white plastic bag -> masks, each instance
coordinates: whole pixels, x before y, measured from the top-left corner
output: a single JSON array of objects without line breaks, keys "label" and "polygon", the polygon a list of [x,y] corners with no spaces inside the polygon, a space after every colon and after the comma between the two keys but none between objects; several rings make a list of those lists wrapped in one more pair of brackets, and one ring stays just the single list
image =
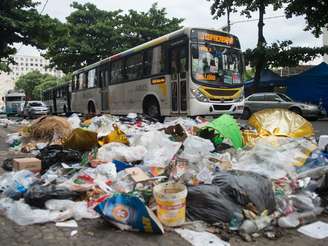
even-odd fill
[{"label": "white plastic bag", "polygon": [[81,121],[78,115],[74,113],[75,114],[73,114],[67,119],[70,124],[73,130],[74,129],[79,128],[80,126]]},{"label": "white plastic bag", "polygon": [[53,200],[49,200],[45,203],[45,207],[51,211],[64,211],[64,213],[68,215],[66,219],[62,219],[64,220],[68,219],[72,217],[76,220],[80,220],[84,218],[91,219],[98,218],[99,216],[92,208],[88,208],[87,203],[88,202],[83,201],[79,202],[75,202],[70,200],[61,200],[51,199]]},{"label": "white plastic bag", "polygon": [[190,162],[193,163],[197,163],[201,161],[204,157],[204,156],[209,155],[211,151],[215,149],[211,141],[210,140],[201,138],[197,136],[188,136],[184,142],[183,144],[184,148],[184,150],[180,156],[182,158],[186,159]]},{"label": "white plastic bag", "polygon": [[113,160],[118,160],[128,162],[138,161],[143,160],[145,155],[147,151],[145,147],[141,146],[127,146],[123,144],[113,142],[115,143],[110,143],[103,146],[98,150],[97,157],[98,159],[109,162]]},{"label": "white plastic bag", "polygon": [[144,164],[147,166],[163,167],[164,169],[168,165],[180,148],[182,143],[178,142],[174,142],[170,140],[168,135],[160,131],[151,131],[142,135],[135,139],[134,145],[140,145],[147,149],[147,151],[144,157]]},{"label": "white plastic bag", "polygon": [[58,211],[51,211],[43,209],[33,209],[27,204],[20,201],[14,201],[8,198],[0,199],[0,210],[5,214],[7,218],[22,226],[27,225],[42,223],[46,223],[52,221],[56,221],[62,217],[63,213]]},{"label": "white plastic bag", "polygon": [[95,172],[98,175],[96,176],[101,176],[105,179],[114,181],[116,179],[117,175],[116,168],[115,164],[111,163],[102,164],[97,166]]},{"label": "white plastic bag", "polygon": [[13,133],[11,134],[7,134],[7,137],[6,142],[8,145],[12,145],[16,139],[16,141],[21,141],[22,136],[21,138],[20,133]]}]

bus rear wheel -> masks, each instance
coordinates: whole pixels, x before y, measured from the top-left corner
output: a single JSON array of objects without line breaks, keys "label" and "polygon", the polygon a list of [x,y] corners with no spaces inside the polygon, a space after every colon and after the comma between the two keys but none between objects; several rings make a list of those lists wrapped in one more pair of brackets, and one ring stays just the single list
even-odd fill
[{"label": "bus rear wheel", "polygon": [[161,122],[165,121],[164,120],[164,117],[161,116],[159,104],[156,98],[152,97],[149,97],[144,100],[143,111],[143,113],[148,116]]},{"label": "bus rear wheel", "polygon": [[90,101],[88,104],[88,114],[90,115],[94,115],[96,112],[95,106],[93,102]]}]

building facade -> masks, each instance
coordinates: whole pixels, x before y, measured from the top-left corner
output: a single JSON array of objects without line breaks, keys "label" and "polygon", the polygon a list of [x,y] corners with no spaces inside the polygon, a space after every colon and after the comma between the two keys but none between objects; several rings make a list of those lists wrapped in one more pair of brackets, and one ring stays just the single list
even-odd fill
[{"label": "building facade", "polygon": [[40,56],[13,55],[13,57],[16,64],[9,65],[11,72],[9,73],[0,72],[0,107],[2,102],[2,97],[6,94],[8,90],[14,89],[15,83],[19,77],[29,72],[34,71],[38,71],[43,74],[49,74],[59,78],[63,77],[64,73],[62,71],[51,68],[48,68],[50,62],[44,58]]}]

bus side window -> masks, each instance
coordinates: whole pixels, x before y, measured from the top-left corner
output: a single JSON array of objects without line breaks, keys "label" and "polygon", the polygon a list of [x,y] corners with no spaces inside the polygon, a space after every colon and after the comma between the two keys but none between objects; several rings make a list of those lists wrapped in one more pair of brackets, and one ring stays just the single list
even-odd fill
[{"label": "bus side window", "polygon": [[88,88],[92,88],[96,87],[96,69],[91,69],[93,70],[88,71],[87,87]]},{"label": "bus side window", "polygon": [[153,49],[151,48],[147,50],[144,53],[144,70],[143,68],[144,72],[144,76],[148,76],[151,75],[152,65],[152,56],[153,58],[152,53]]}]

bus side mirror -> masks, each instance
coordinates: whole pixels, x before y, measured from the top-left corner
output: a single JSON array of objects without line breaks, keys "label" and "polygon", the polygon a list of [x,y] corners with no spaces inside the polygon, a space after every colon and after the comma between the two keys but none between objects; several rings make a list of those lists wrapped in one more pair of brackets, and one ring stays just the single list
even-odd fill
[{"label": "bus side mirror", "polygon": [[2,101],[4,101],[4,97],[2,97]]}]

